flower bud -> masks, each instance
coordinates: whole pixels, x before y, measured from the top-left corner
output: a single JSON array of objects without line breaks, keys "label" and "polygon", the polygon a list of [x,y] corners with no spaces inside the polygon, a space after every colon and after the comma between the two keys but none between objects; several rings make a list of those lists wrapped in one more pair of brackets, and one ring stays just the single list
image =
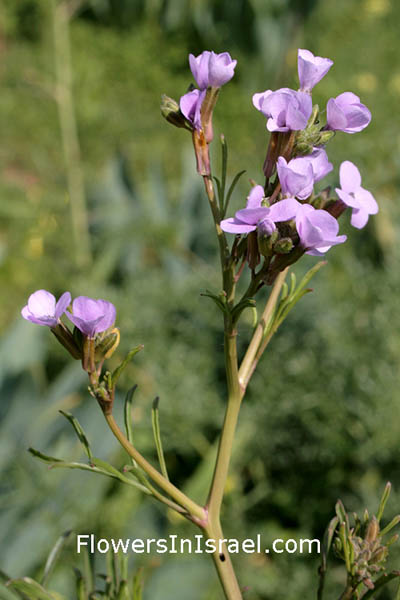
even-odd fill
[{"label": "flower bud", "polygon": [[376,540],[376,539],[379,534],[379,524],[375,516],[373,516],[370,521],[368,525],[365,537],[365,541],[369,543],[371,543]]},{"label": "flower bud", "polygon": [[273,245],[277,240],[279,235],[274,222],[267,218],[258,223],[257,229],[258,245],[259,250],[262,255],[266,257],[270,256],[273,252]]},{"label": "flower bud", "polygon": [[315,145],[318,146],[324,145],[328,143],[334,136],[335,135],[335,131],[331,131],[327,130],[325,131],[321,131],[318,140]]},{"label": "flower bud", "polygon": [[162,93],[161,100],[161,113],[164,118],[170,123],[175,126],[179,128],[185,128],[191,130],[192,128],[187,120],[182,113],[177,102],[173,99],[169,97]]},{"label": "flower bud", "polygon": [[118,328],[114,328],[110,333],[102,338],[96,339],[95,346],[95,361],[101,361],[110,358],[118,346],[120,339],[120,333]]},{"label": "flower bud", "polygon": [[293,248],[293,242],[291,238],[287,237],[283,237],[274,244],[273,250],[278,254],[288,254]]}]

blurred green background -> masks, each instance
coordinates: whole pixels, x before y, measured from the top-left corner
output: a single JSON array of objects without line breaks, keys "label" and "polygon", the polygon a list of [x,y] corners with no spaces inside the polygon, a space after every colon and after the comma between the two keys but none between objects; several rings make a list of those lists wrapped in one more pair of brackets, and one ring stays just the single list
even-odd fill
[{"label": "blurred green background", "polygon": [[[382,210],[363,231],[352,230],[345,215],[340,224],[350,241],[328,253],[328,264],[313,281],[314,293],[304,299],[279,331],[253,380],[243,407],[223,514],[225,534],[231,537],[321,537],[339,496],[350,510],[375,509],[387,479],[395,486],[387,510],[388,518],[400,511],[400,424],[399,209],[400,135],[397,116],[400,98],[399,3],[394,0],[90,0],[70,1],[70,23],[50,0],[2,0],[0,18],[0,113],[2,141],[0,151],[0,330],[0,472],[0,567],[11,576],[38,575],[53,543],[65,529],[108,537],[162,537],[170,533],[192,535],[198,533],[138,493],[99,476],[73,471],[49,471],[26,452],[29,445],[60,458],[82,459],[80,445],[58,409],[72,411],[86,428],[96,455],[120,468],[126,461],[85,388],[85,378],[77,363],[72,363],[48,331],[21,320],[19,312],[31,292],[40,289],[106,298],[116,304],[122,337],[119,355],[141,342],[146,348],[123,377],[121,392],[138,383],[134,413],[137,445],[148,458],[155,459],[150,423],[151,401],[161,395],[161,420],[168,467],[174,481],[199,501],[204,501],[215,444],[224,409],[224,383],[220,316],[212,303],[198,294],[206,289],[219,290],[216,250],[208,207],[193,162],[190,135],[167,124],[160,116],[159,103],[162,92],[179,99],[191,81],[186,55],[208,49],[230,52],[238,61],[235,77],[222,91],[215,116],[216,141],[223,131],[230,147],[229,174],[247,169],[233,199],[231,212],[243,204],[250,177],[262,183],[261,169],[267,142],[264,118],[251,106],[252,93],[297,84],[296,49],[301,46],[335,61],[334,67],[314,91],[314,100],[323,108],[328,98],[352,90],[370,109],[374,118],[368,129],[357,135],[337,134],[327,149],[335,168],[327,183],[337,186],[339,162],[349,159],[359,166],[365,187],[373,192]],[[318,560],[315,556],[285,555],[242,555],[234,561],[248,599],[288,600],[316,597]],[[145,599],[217,600],[221,595],[213,566],[206,556],[137,556],[130,566],[144,565]],[[80,561],[71,542],[52,580],[52,588],[74,599],[72,570]],[[338,598],[345,574],[333,560],[329,574],[327,598]],[[250,319],[239,332],[243,348],[250,333]],[[316,261],[306,257],[296,271],[301,272]],[[393,587],[379,597],[393,598]],[[219,165],[218,142],[212,149]],[[116,403],[119,418],[123,396]]]}]

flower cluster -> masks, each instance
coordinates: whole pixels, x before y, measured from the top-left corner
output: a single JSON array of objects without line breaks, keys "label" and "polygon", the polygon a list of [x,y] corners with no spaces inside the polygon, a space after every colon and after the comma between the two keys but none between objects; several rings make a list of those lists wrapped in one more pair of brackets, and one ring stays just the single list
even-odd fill
[{"label": "flower cluster", "polygon": [[[305,129],[312,112],[311,90],[326,74],[334,63],[330,59],[314,56],[309,50],[298,49],[298,70],[300,85],[299,92],[285,87],[275,91],[268,90],[253,95],[253,105],[267,117],[267,129],[272,132],[297,131]],[[365,128],[371,120],[371,114],[367,107],[361,103],[359,98],[351,92],[344,92],[335,98],[331,98],[327,104],[327,121],[325,130],[342,131],[349,133],[356,133]]]},{"label": "flower cluster", "polygon": [[213,88],[217,90],[231,79],[232,79],[237,61],[232,60],[228,52],[217,54],[212,51],[205,51],[196,57],[192,54],[189,55],[189,62],[192,73],[198,87],[190,91],[181,97],[179,105],[182,113],[187,120],[195,129],[199,130],[202,128],[201,109],[208,88]]},{"label": "flower cluster", "polygon": [[72,303],[72,312],[66,310],[71,303],[71,294],[68,292],[63,293],[57,303],[53,294],[45,290],[39,290],[30,295],[27,305],[22,309],[21,313],[24,318],[36,324],[47,326],[53,329],[61,324],[61,317],[64,313],[69,319],[85,337],[94,338],[97,334],[105,331],[114,325],[116,315],[116,310],[113,304],[104,300],[97,300],[83,296],[76,297]]},{"label": "flower cluster", "polygon": [[[367,107],[360,103],[360,99],[348,91],[328,101],[326,126],[320,126],[318,122],[318,106],[312,106],[311,91],[334,64],[330,59],[314,56],[310,51],[299,49],[298,54],[299,91],[286,88],[254,94],[253,105],[267,117],[267,129],[273,134],[264,166],[266,178],[265,188],[259,185],[253,187],[247,199],[246,208],[237,211],[235,216],[221,221],[222,231],[238,235],[257,233],[259,253],[268,259],[270,272],[282,269],[296,260],[304,253],[321,256],[332,247],[345,241],[346,235],[338,235],[339,228],[337,218],[348,206],[352,208],[351,224],[358,229],[364,227],[370,215],[378,212],[377,203],[370,192],[361,187],[361,176],[356,166],[349,161],[343,162],[340,168],[340,188],[336,188],[338,198],[329,198],[329,188],[318,194],[314,193],[314,185],[328,174],[333,168],[323,147],[335,131],[354,133],[365,128],[371,120],[371,115]],[[250,244],[252,256],[251,260],[254,266],[254,244]],[[277,176],[273,184],[270,179],[276,169]],[[280,256],[274,259],[274,255],[287,254],[286,260]]]}]

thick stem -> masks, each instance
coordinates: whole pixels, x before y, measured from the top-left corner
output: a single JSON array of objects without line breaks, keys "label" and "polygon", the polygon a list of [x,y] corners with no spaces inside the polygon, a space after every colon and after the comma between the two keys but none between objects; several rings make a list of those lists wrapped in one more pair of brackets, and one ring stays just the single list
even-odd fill
[{"label": "thick stem", "polygon": [[75,111],[72,89],[72,78],[71,55],[69,24],[70,18],[70,8],[66,2],[57,3],[53,0],[53,29],[56,84],[56,97],[61,134],[61,138],[65,160],[68,189],[71,211],[72,226],[77,265],[82,268],[91,264],[91,252],[87,210],[83,176],[81,164],[81,155],[76,122]]},{"label": "thick stem", "polygon": [[225,541],[219,520],[213,525],[209,524],[204,530],[207,538],[216,544],[216,550],[211,554],[216,568],[219,579],[225,595],[226,600],[242,600],[242,595]]},{"label": "thick stem", "polygon": [[188,497],[171,483],[144,458],[129,441],[123,433],[116,422],[112,414],[104,414],[106,420],[112,432],[122,446],[126,451],[156,484],[178,504],[187,510],[188,514],[192,516],[194,521],[199,524],[206,522],[207,516],[206,511],[200,506]]},{"label": "thick stem", "polygon": [[236,341],[237,332],[225,333],[225,362],[227,378],[228,394],[228,399],[225,417],[222,429],[213,478],[207,503],[210,523],[214,526],[218,521],[226,483],[236,427],[240,409],[242,396],[241,390],[239,386]]},{"label": "thick stem", "polygon": [[261,353],[259,353],[260,345],[262,344],[265,330],[276,306],[279,296],[282,287],[287,273],[287,268],[279,274],[279,275],[276,279],[267,302],[261,318],[256,328],[240,367],[238,375],[239,384],[243,390],[243,394],[245,391],[251,376],[266,346],[263,343],[263,349]]}]

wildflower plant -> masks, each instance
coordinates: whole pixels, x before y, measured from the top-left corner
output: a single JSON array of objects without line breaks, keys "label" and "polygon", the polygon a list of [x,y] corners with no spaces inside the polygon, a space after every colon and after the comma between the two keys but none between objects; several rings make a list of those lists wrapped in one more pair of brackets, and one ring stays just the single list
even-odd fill
[{"label": "wildflower plant", "polygon": [[[210,157],[210,145],[213,141],[213,116],[222,88],[233,78],[238,65],[228,52],[217,54],[211,51],[189,56],[189,63],[196,86],[192,84],[177,102],[164,94],[160,111],[169,123],[191,133],[198,175],[202,177],[214,224],[221,266],[221,290],[204,292],[216,305],[222,314],[227,391],[226,408],[213,475],[205,505],[201,505],[181,491],[169,478],[163,452],[158,415],[158,399],[153,404],[153,432],[160,465],[158,469],[147,461],[135,444],[131,413],[135,386],[128,392],[125,403],[125,428],[120,428],[113,415],[113,407],[118,379],[128,363],[144,346],[137,345],[111,373],[104,363],[118,348],[120,331],[115,325],[116,309],[110,302],[80,296],[72,300],[66,291],[57,302],[53,295],[44,290],[33,292],[21,315],[33,323],[48,327],[74,359],[79,359],[89,378],[89,393],[98,402],[110,429],[130,458],[130,463],[122,472],[94,457],[86,436],[77,420],[70,414],[64,414],[74,428],[88,456],[88,463],[72,463],[44,455],[37,450],[30,449],[34,455],[55,467],[80,468],[112,477],[128,485],[135,486],[184,517],[199,528],[205,537],[216,541],[219,545],[212,555],[225,596],[229,600],[242,599],[242,585],[237,580],[221,526],[220,515],[240,408],[253,373],[274,334],[300,299],[309,291],[309,281],[325,262],[317,262],[298,283],[293,272],[288,279],[288,270],[306,254],[319,257],[346,241],[346,235],[339,233],[339,219],[348,207],[352,210],[351,224],[358,229],[365,226],[369,217],[379,210],[371,193],[361,187],[361,177],[357,167],[347,160],[340,167],[340,186],[334,195],[329,187],[318,191],[314,186],[335,168],[329,160],[326,148],[337,132],[354,134],[364,129],[371,120],[371,113],[352,92],[344,92],[329,100],[325,112],[313,103],[312,90],[334,65],[330,59],[314,56],[309,50],[299,49],[298,54],[299,90],[284,88],[254,93],[252,104],[260,113],[260,127],[265,126],[270,137],[258,181],[253,181],[242,208],[233,215],[229,212],[231,198],[243,170],[228,184],[226,139],[221,135],[222,169],[218,177],[213,174]],[[366,520],[367,532],[362,539],[357,528],[351,529],[342,510],[337,517],[333,528],[340,527],[335,549],[345,557],[350,576],[344,598],[358,598],[361,583],[371,591],[386,551],[380,543],[382,532],[371,533],[374,521]],[[246,308],[251,308],[255,316],[254,329],[242,357],[238,355],[237,342],[238,325]],[[375,562],[361,560],[366,542]],[[270,290],[267,300],[262,301],[261,288]],[[353,548],[350,564],[347,547]]]}]

